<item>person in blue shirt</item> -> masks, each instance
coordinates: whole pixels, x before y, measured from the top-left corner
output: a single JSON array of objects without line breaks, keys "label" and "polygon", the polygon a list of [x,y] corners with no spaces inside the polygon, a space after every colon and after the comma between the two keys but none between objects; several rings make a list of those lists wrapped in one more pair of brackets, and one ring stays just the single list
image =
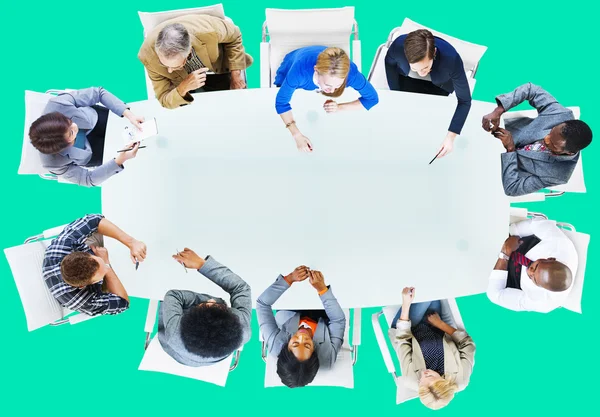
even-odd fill
[{"label": "person in blue shirt", "polygon": [[467,117],[471,106],[471,94],[462,59],[453,46],[441,38],[435,37],[429,30],[421,29],[399,37],[393,42],[386,55],[385,64],[387,79],[390,90],[447,96],[455,91],[458,103],[446,136],[439,151],[439,157],[443,157],[452,151],[455,138],[459,135]]},{"label": "person in blue shirt", "polygon": [[335,98],[341,96],[346,86],[352,87],[362,95],[358,100],[345,103],[338,103],[333,99],[326,100],[323,107],[327,113],[364,108],[368,110],[378,103],[378,95],[373,87],[359,71],[356,65],[351,62],[347,54],[341,48],[320,46],[309,46],[292,51],[286,55],[277,71],[274,84],[280,88],[276,98],[276,110],[295,140],[298,150],[308,152],[313,150],[312,144],[308,138],[302,134],[296,125],[293,116],[290,101],[295,90],[300,88],[306,90],[318,90],[325,96]]}]

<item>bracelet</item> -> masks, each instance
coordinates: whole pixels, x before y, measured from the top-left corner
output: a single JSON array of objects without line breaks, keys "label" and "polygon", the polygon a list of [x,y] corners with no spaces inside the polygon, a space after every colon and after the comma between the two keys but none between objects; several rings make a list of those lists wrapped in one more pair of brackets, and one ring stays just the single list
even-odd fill
[{"label": "bracelet", "polygon": [[290,121],[292,122],[286,123],[285,128],[289,128],[290,126],[295,124],[296,122],[294,121]]}]

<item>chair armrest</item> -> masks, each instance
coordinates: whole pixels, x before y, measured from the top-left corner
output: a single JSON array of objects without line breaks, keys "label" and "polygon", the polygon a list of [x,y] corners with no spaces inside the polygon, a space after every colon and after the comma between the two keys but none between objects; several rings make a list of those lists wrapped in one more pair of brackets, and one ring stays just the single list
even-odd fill
[{"label": "chair armrest", "polygon": [[271,88],[271,80],[270,57],[270,43],[266,42],[261,42],[260,47],[260,88]]},{"label": "chair armrest", "polygon": [[68,320],[71,325],[77,324],[86,321],[100,316],[101,315],[91,316],[90,315],[83,313],[77,313],[79,314],[74,314],[69,317]]},{"label": "chair armrest", "polygon": [[352,43],[352,60],[355,64],[360,72],[362,71],[361,56],[361,41],[359,40],[353,40]]},{"label": "chair armrest", "polygon": [[379,318],[384,312],[379,312],[372,315],[372,321],[373,329],[375,333],[376,339],[383,357],[384,362],[386,366],[388,373],[392,373],[395,377],[395,368],[383,332],[379,322]]},{"label": "chair armrest", "polygon": [[353,311],[353,324],[352,339],[351,341],[353,346],[359,346],[361,343],[361,308],[354,308]]},{"label": "chair armrest", "polygon": [[513,197],[509,197],[509,202],[512,203],[520,203],[527,202],[525,203],[534,202],[540,202],[545,201],[545,199],[546,195],[542,192],[537,192],[533,193],[520,196]]},{"label": "chair armrest", "polygon": [[151,333],[153,332],[156,321],[157,310],[159,305],[159,300],[150,299],[148,309],[144,330],[147,333]]}]

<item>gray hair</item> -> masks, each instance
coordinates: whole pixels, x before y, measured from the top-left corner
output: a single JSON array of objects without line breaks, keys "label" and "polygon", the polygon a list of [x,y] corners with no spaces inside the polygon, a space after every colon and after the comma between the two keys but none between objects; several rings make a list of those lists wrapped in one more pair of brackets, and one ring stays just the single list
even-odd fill
[{"label": "gray hair", "polygon": [[168,59],[182,55],[188,55],[191,50],[191,43],[189,34],[186,28],[181,23],[174,23],[164,27],[159,33],[155,43],[155,51],[162,56]]}]

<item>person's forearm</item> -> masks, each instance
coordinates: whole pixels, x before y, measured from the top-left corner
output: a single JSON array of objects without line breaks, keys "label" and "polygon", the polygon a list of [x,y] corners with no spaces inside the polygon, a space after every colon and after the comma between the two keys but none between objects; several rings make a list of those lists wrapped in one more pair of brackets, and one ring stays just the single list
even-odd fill
[{"label": "person's forearm", "polygon": [[357,110],[364,109],[364,107],[358,98],[357,100],[350,102],[342,103],[338,104],[338,109],[341,110]]},{"label": "person's forearm", "polygon": [[117,240],[129,248],[135,239],[123,231],[121,229],[105,218],[100,221],[98,228],[98,233],[104,236],[112,238]]},{"label": "person's forearm", "polygon": [[498,259],[494,267],[494,270],[500,270],[507,271],[508,269],[508,261],[503,259]]},{"label": "person's forearm", "polygon": [[128,301],[129,301],[128,295],[124,287],[114,271],[113,271],[111,267],[107,273],[104,278],[104,280],[107,292],[114,294]]},{"label": "person's forearm", "polygon": [[451,335],[456,331],[458,330],[442,321],[437,327],[441,330],[445,332],[446,334]]},{"label": "person's forearm", "polygon": [[285,125],[289,124],[288,129],[292,135],[293,136],[295,137],[301,134],[301,133],[295,123],[291,123],[295,121],[294,120],[293,114],[291,110],[281,114],[280,115]]},{"label": "person's forearm", "polygon": [[409,321],[409,316],[410,304],[403,303],[402,307],[402,311],[400,316],[400,320],[407,321]]}]

